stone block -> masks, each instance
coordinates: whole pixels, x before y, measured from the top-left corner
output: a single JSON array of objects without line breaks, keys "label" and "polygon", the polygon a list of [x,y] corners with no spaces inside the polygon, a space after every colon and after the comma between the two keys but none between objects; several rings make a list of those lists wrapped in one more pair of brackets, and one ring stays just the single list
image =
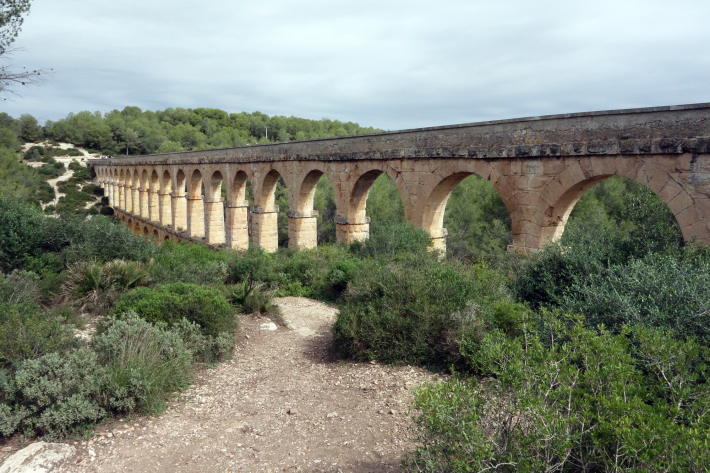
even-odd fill
[{"label": "stone block", "polygon": [[667,204],[674,215],[678,214],[693,204],[693,200],[685,191],[681,192]]},{"label": "stone block", "polygon": [[666,184],[658,193],[658,195],[664,202],[669,203],[683,190],[681,186],[676,182],[672,179],[669,179]]}]

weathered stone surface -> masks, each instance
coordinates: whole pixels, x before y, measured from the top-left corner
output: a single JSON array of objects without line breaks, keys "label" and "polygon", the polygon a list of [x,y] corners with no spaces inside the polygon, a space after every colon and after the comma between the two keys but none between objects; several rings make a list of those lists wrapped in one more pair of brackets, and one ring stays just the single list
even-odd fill
[{"label": "weathered stone surface", "polygon": [[[314,248],[317,241],[317,216],[312,209],[317,180],[326,175],[335,193],[337,212],[335,219],[338,242],[354,242],[369,238],[369,220],[366,214],[367,195],[376,178],[384,172],[393,180],[402,198],[406,219],[432,235],[434,248],[445,249],[444,213],[450,193],[461,180],[474,173],[492,183],[511,215],[513,234],[512,251],[527,252],[561,236],[572,207],[589,188],[606,178],[618,174],[648,186],[662,198],[679,220],[685,239],[696,237],[700,243],[710,243],[707,227],[697,223],[710,221],[705,203],[710,197],[710,104],[536,117],[346,137],[95,161],[98,182],[111,189],[118,216],[137,232],[161,239],[185,239],[232,248],[248,248],[250,235],[253,245],[275,252],[278,244],[275,186],[281,177],[288,188],[289,246],[296,248]],[[245,193],[247,181],[251,181],[254,199],[248,211]],[[221,202],[221,181],[227,184],[226,202]],[[171,198],[153,198],[170,194]]]},{"label": "weathered stone surface", "polygon": [[76,454],[76,449],[72,446],[66,444],[56,443],[35,442],[14,454],[5,461],[0,467],[0,473],[48,473],[53,471],[60,466],[68,459],[72,457]]}]

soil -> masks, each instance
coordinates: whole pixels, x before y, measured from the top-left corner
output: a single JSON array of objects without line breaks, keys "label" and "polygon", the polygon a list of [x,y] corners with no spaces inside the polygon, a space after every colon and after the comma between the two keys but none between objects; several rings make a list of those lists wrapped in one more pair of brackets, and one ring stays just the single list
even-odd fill
[{"label": "soil", "polygon": [[244,316],[234,359],[208,369],[200,370],[192,387],[181,393],[160,416],[127,418],[96,427],[93,439],[73,442],[79,453],[61,468],[60,472],[217,472],[234,471],[257,472],[397,472],[403,452],[413,447],[408,441],[411,422],[407,410],[412,398],[412,388],[440,377],[423,369],[406,366],[394,367],[338,360],[332,354],[331,329],[337,310],[324,304],[304,298],[287,297],[275,300],[282,310],[286,328],[259,316]]}]

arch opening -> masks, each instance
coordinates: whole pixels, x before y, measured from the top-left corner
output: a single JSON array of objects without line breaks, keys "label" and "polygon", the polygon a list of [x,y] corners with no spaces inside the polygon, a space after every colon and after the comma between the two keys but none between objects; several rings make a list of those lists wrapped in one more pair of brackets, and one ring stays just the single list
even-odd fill
[{"label": "arch opening", "polygon": [[502,258],[512,241],[512,219],[501,197],[490,182],[474,173],[462,172],[452,174],[436,185],[427,200],[422,217],[422,228],[432,236],[434,244],[455,258],[465,260],[477,260],[482,258],[488,261]]},{"label": "arch opening", "polygon": [[168,170],[164,170],[161,181],[160,186],[161,191],[166,194],[168,194],[172,192],[172,181],[170,173]]},{"label": "arch opening", "polygon": [[[398,222],[401,223],[406,221],[403,201],[398,188],[394,182],[386,173],[379,171],[371,171],[361,177],[357,184],[352,197],[356,197],[359,189],[362,194],[356,208],[358,212],[363,212],[370,220],[371,228],[376,231],[376,227]],[[369,188],[363,189],[369,182],[371,182]]]},{"label": "arch opening", "polygon": [[[562,195],[554,205],[549,207],[546,217],[551,224],[543,235],[547,237],[547,241],[559,240],[564,246],[590,245],[598,241],[608,241],[607,246],[621,245],[636,256],[658,251],[674,246],[684,246],[684,240],[680,224],[669,205],[649,187],[629,178],[618,175],[596,177],[575,185]],[[633,243],[623,244],[624,240]]]},{"label": "arch opening", "polygon": [[336,241],[335,217],[337,213],[337,209],[334,190],[329,180],[322,170],[316,169],[309,172],[304,178],[300,185],[298,192],[295,211],[289,211],[289,247],[298,248],[313,248],[325,243],[332,243]]}]

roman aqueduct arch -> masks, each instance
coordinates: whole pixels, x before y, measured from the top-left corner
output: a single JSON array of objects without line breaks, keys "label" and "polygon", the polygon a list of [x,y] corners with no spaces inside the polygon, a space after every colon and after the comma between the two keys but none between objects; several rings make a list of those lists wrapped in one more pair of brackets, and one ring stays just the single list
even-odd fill
[{"label": "roman aqueduct arch", "polygon": [[[693,105],[549,116],[244,147],[90,161],[120,219],[161,241],[168,238],[187,239],[234,248],[245,248],[249,246],[248,219],[252,218],[252,244],[274,252],[277,247],[277,212],[274,196],[277,181],[282,178],[288,190],[289,247],[306,248],[316,247],[317,233],[313,201],[317,181],[325,175],[334,190],[337,209],[335,220],[338,242],[361,241],[369,236],[369,221],[365,212],[367,196],[375,179],[384,172],[392,179],[401,195],[407,220],[430,233],[437,248],[445,248],[444,209],[454,187],[473,173],[490,182],[499,194],[511,216],[513,239],[510,251],[528,252],[560,237],[574,204],[593,185],[613,175],[625,176],[651,188],[668,205],[679,224],[684,238],[710,244],[710,104]],[[254,200],[250,205],[246,200],[246,181],[251,182]],[[225,182],[226,198],[220,192]]]}]

